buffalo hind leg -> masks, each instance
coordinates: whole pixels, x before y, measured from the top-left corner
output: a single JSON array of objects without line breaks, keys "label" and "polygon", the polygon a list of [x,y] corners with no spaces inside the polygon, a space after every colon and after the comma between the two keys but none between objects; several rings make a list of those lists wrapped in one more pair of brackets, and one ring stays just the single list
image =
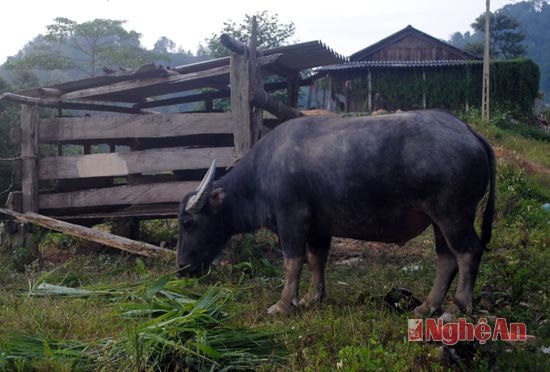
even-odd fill
[{"label": "buffalo hind leg", "polygon": [[472,225],[464,234],[458,234],[451,232],[448,236],[447,240],[449,241],[450,248],[456,256],[459,269],[458,273],[459,275],[456,293],[453,302],[446,312],[453,314],[460,312],[472,313],[472,301],[473,291],[480,263],[484,248]]},{"label": "buffalo hind leg", "polygon": [[449,248],[438,226],[434,222],[433,227],[435,239],[435,245],[437,257],[437,273],[432,287],[430,293],[424,303],[416,308],[414,312],[419,315],[430,315],[437,312],[440,312],[442,303],[453,280],[458,270],[458,264],[455,256]]},{"label": "buffalo hind leg", "polygon": [[458,268],[458,278],[457,289],[452,303],[442,317],[445,319],[452,319],[454,315],[460,312],[468,313],[472,313],[472,299],[473,291],[484,247],[476,233],[473,225],[474,215],[473,210],[470,214],[455,215],[455,218],[438,223],[440,229],[450,250],[455,256]]},{"label": "buffalo hind leg", "polygon": [[331,239],[330,237],[326,238],[310,240],[308,244],[307,262],[311,272],[311,284],[309,290],[306,294],[300,301],[299,306],[307,307],[321,303],[326,298],[325,275],[325,268],[330,247]]}]

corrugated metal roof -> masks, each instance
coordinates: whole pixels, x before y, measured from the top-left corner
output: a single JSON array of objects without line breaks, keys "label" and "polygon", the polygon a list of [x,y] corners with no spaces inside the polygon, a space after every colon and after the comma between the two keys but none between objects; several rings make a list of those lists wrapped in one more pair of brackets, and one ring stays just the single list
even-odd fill
[{"label": "corrugated metal roof", "polygon": [[409,61],[402,60],[390,61],[371,60],[367,61],[363,61],[349,62],[340,64],[325,66],[318,69],[319,72],[325,72],[349,70],[356,70],[368,68],[417,68],[421,67],[432,68],[442,67],[461,66],[468,64],[476,63],[475,61],[467,60],[431,60]]},{"label": "corrugated metal roof", "polygon": [[266,55],[282,53],[282,55],[278,62],[280,64],[291,70],[299,71],[316,67],[345,62],[349,59],[337,53],[322,42],[318,40],[270,49],[262,53]]},{"label": "corrugated metal roof", "polygon": [[[18,95],[27,97],[45,99],[54,104],[61,100],[65,102],[81,99],[107,102],[134,103],[144,102],[150,97],[155,97],[204,88],[227,89],[229,84],[229,71],[230,57],[217,59],[171,68],[167,68],[150,64],[143,66],[136,70],[130,70],[113,72],[109,71],[106,75],[26,90],[17,92]],[[311,41],[262,51],[264,56],[282,54],[276,62],[269,66],[268,73],[280,73],[297,72],[302,70],[346,61],[346,58],[335,52],[320,41]],[[220,69],[218,74],[203,73],[214,69]]]}]

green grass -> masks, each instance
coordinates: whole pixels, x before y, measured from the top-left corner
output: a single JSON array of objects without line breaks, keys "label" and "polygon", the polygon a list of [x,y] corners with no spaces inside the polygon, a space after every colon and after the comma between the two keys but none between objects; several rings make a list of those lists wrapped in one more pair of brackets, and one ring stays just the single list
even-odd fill
[{"label": "green grass", "polygon": [[[184,369],[185,365],[204,370],[209,359],[192,359],[193,351],[209,355],[222,367],[223,361],[217,353],[235,356],[234,351],[223,348],[223,337],[234,345],[239,341],[211,331],[218,327],[274,337],[271,348],[281,350],[284,358],[263,359],[266,354],[245,366],[258,370],[299,370],[314,371],[351,370],[544,370],[550,361],[550,355],[542,353],[541,348],[550,346],[550,214],[542,209],[542,204],[550,201],[550,178],[543,168],[549,166],[550,145],[546,134],[536,129],[519,128],[501,116],[486,125],[473,116],[468,121],[497,147],[507,151],[499,153],[497,168],[497,210],[490,250],[484,254],[474,295],[475,316],[499,316],[527,324],[528,333],[537,338],[527,343],[460,343],[453,347],[443,347],[438,343],[410,343],[406,341],[408,312],[398,310],[384,302],[384,296],[394,287],[410,288],[415,297],[422,299],[428,294],[435,274],[435,259],[430,230],[401,248],[385,246],[367,247],[361,254],[362,262],[349,265],[330,264],[327,271],[328,301],[318,308],[298,311],[287,317],[270,317],[265,310],[279,298],[282,287],[281,257],[274,236],[264,231],[234,239],[227,250],[225,263],[207,276],[176,288],[162,278],[173,270],[173,262],[160,262],[83,247],[83,243],[57,235],[48,235],[42,240],[41,251],[59,256],[58,252],[71,252],[64,262],[31,261],[24,266],[13,261],[19,257],[8,250],[0,251],[0,349],[9,352],[11,345],[27,346],[18,352],[26,358],[1,359],[9,369],[60,370],[99,369],[98,358],[116,355],[132,360],[125,369],[158,370]],[[218,297],[221,323],[193,328],[206,331],[193,333],[194,340],[202,341],[216,351],[195,346],[188,350],[176,339],[154,338],[159,335],[176,336],[178,327],[154,330],[148,338],[139,338],[145,328],[155,324],[158,317],[178,319],[185,315],[177,303],[167,306],[158,289],[182,293],[196,301],[216,287],[229,297]],[[97,291],[126,291],[124,295],[110,296],[97,294],[87,297],[29,296],[29,288],[35,288],[42,282]],[[173,241],[175,228],[169,221],[148,223],[143,238],[158,241]],[[310,274],[306,268],[301,282],[302,294],[307,287]],[[150,311],[146,316],[128,317],[128,311],[144,312],[144,307]]]}]

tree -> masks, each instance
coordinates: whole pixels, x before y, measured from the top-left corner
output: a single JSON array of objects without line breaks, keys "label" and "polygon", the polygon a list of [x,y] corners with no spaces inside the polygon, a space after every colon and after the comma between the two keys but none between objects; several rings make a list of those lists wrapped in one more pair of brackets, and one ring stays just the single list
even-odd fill
[{"label": "tree", "polygon": [[449,41],[450,44],[460,49],[464,49],[466,45],[481,42],[483,41],[482,35],[474,33],[473,35],[470,31],[466,31],[464,34],[457,32],[451,34]]},{"label": "tree", "polygon": [[[7,160],[17,156],[17,147],[9,141],[11,128],[18,123],[18,106],[3,99],[0,103],[0,206],[4,206],[8,193],[14,189],[19,181],[15,176],[15,173],[18,168],[18,164],[13,161]],[[0,78],[0,94],[12,88],[4,81]]]},{"label": "tree", "polygon": [[162,37],[158,39],[153,48],[154,51],[162,54],[173,53],[176,49],[176,45],[174,41],[164,36],[162,36]]},{"label": "tree", "polygon": [[48,70],[73,70],[78,71],[90,77],[95,76],[103,67],[114,66],[136,67],[161,58],[160,53],[148,51],[140,46],[140,34],[135,31],[127,31],[122,27],[126,21],[119,20],[97,19],[80,24],[67,18],[56,18],[53,24],[48,25],[46,35],[40,35],[27,45],[14,57],[10,57],[5,66],[12,70],[27,70],[31,69]]},{"label": "tree", "polygon": [[[517,30],[519,23],[511,16],[501,10],[490,14],[490,51],[492,58],[501,59],[507,59],[519,57],[525,55],[526,49],[522,43],[525,37],[523,33]],[[483,35],[485,24],[485,17],[482,13],[471,25],[474,31]],[[465,45],[465,50],[476,54],[483,51],[483,47],[480,48],[479,41]]]},{"label": "tree", "polygon": [[292,22],[286,23],[281,23],[277,14],[271,15],[265,10],[252,15],[245,14],[243,21],[239,24],[231,20],[224,22],[223,27],[220,33],[214,33],[211,37],[206,39],[206,47],[199,45],[199,53],[205,53],[206,49],[210,55],[217,58],[229,55],[231,53],[218,41],[221,34],[226,33],[238,40],[244,43],[249,43],[251,33],[253,16],[255,16],[258,24],[257,35],[258,48],[263,49],[268,49],[288,44],[289,39],[294,35],[295,27]]}]

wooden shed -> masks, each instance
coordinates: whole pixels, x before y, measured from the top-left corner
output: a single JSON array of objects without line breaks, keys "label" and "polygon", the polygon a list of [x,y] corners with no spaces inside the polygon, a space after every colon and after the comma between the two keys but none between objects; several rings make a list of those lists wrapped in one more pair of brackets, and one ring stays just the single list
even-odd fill
[{"label": "wooden shed", "polygon": [[[381,107],[375,101],[376,92],[373,87],[373,80],[378,72],[387,71],[401,71],[405,69],[418,71],[420,78],[426,80],[426,71],[453,69],[465,65],[470,61],[478,60],[478,58],[427,34],[409,25],[403,29],[371,45],[352,54],[346,62],[320,68],[318,78],[326,77],[326,84],[321,84],[324,90],[322,104],[325,108],[334,110],[338,107],[346,111],[372,111]],[[365,80],[365,88],[358,92],[357,85],[352,82],[359,79]],[[426,107],[426,97],[422,97],[418,103],[419,108]]]},{"label": "wooden shed", "polygon": [[[318,40],[267,50],[256,50],[254,45],[245,46],[225,35],[223,43],[234,51],[232,56],[173,68],[149,65],[133,70],[110,72],[102,76],[5,94],[0,98],[21,103],[21,126],[11,133],[12,141],[21,144],[21,160],[22,190],[10,193],[7,207],[10,211],[22,213],[34,212],[61,220],[76,222],[83,225],[92,225],[107,218],[112,219],[174,217],[181,198],[195,188],[213,159],[217,159],[218,175],[222,175],[267,131],[286,119],[300,114],[270,97],[269,93],[281,89],[287,90],[290,106],[296,106],[299,86],[312,83],[302,77],[301,71],[346,60]],[[231,112],[216,112],[214,102],[218,99],[231,99]],[[180,104],[202,102],[201,112],[180,112]],[[264,121],[262,108],[272,111],[278,118]]]}]

